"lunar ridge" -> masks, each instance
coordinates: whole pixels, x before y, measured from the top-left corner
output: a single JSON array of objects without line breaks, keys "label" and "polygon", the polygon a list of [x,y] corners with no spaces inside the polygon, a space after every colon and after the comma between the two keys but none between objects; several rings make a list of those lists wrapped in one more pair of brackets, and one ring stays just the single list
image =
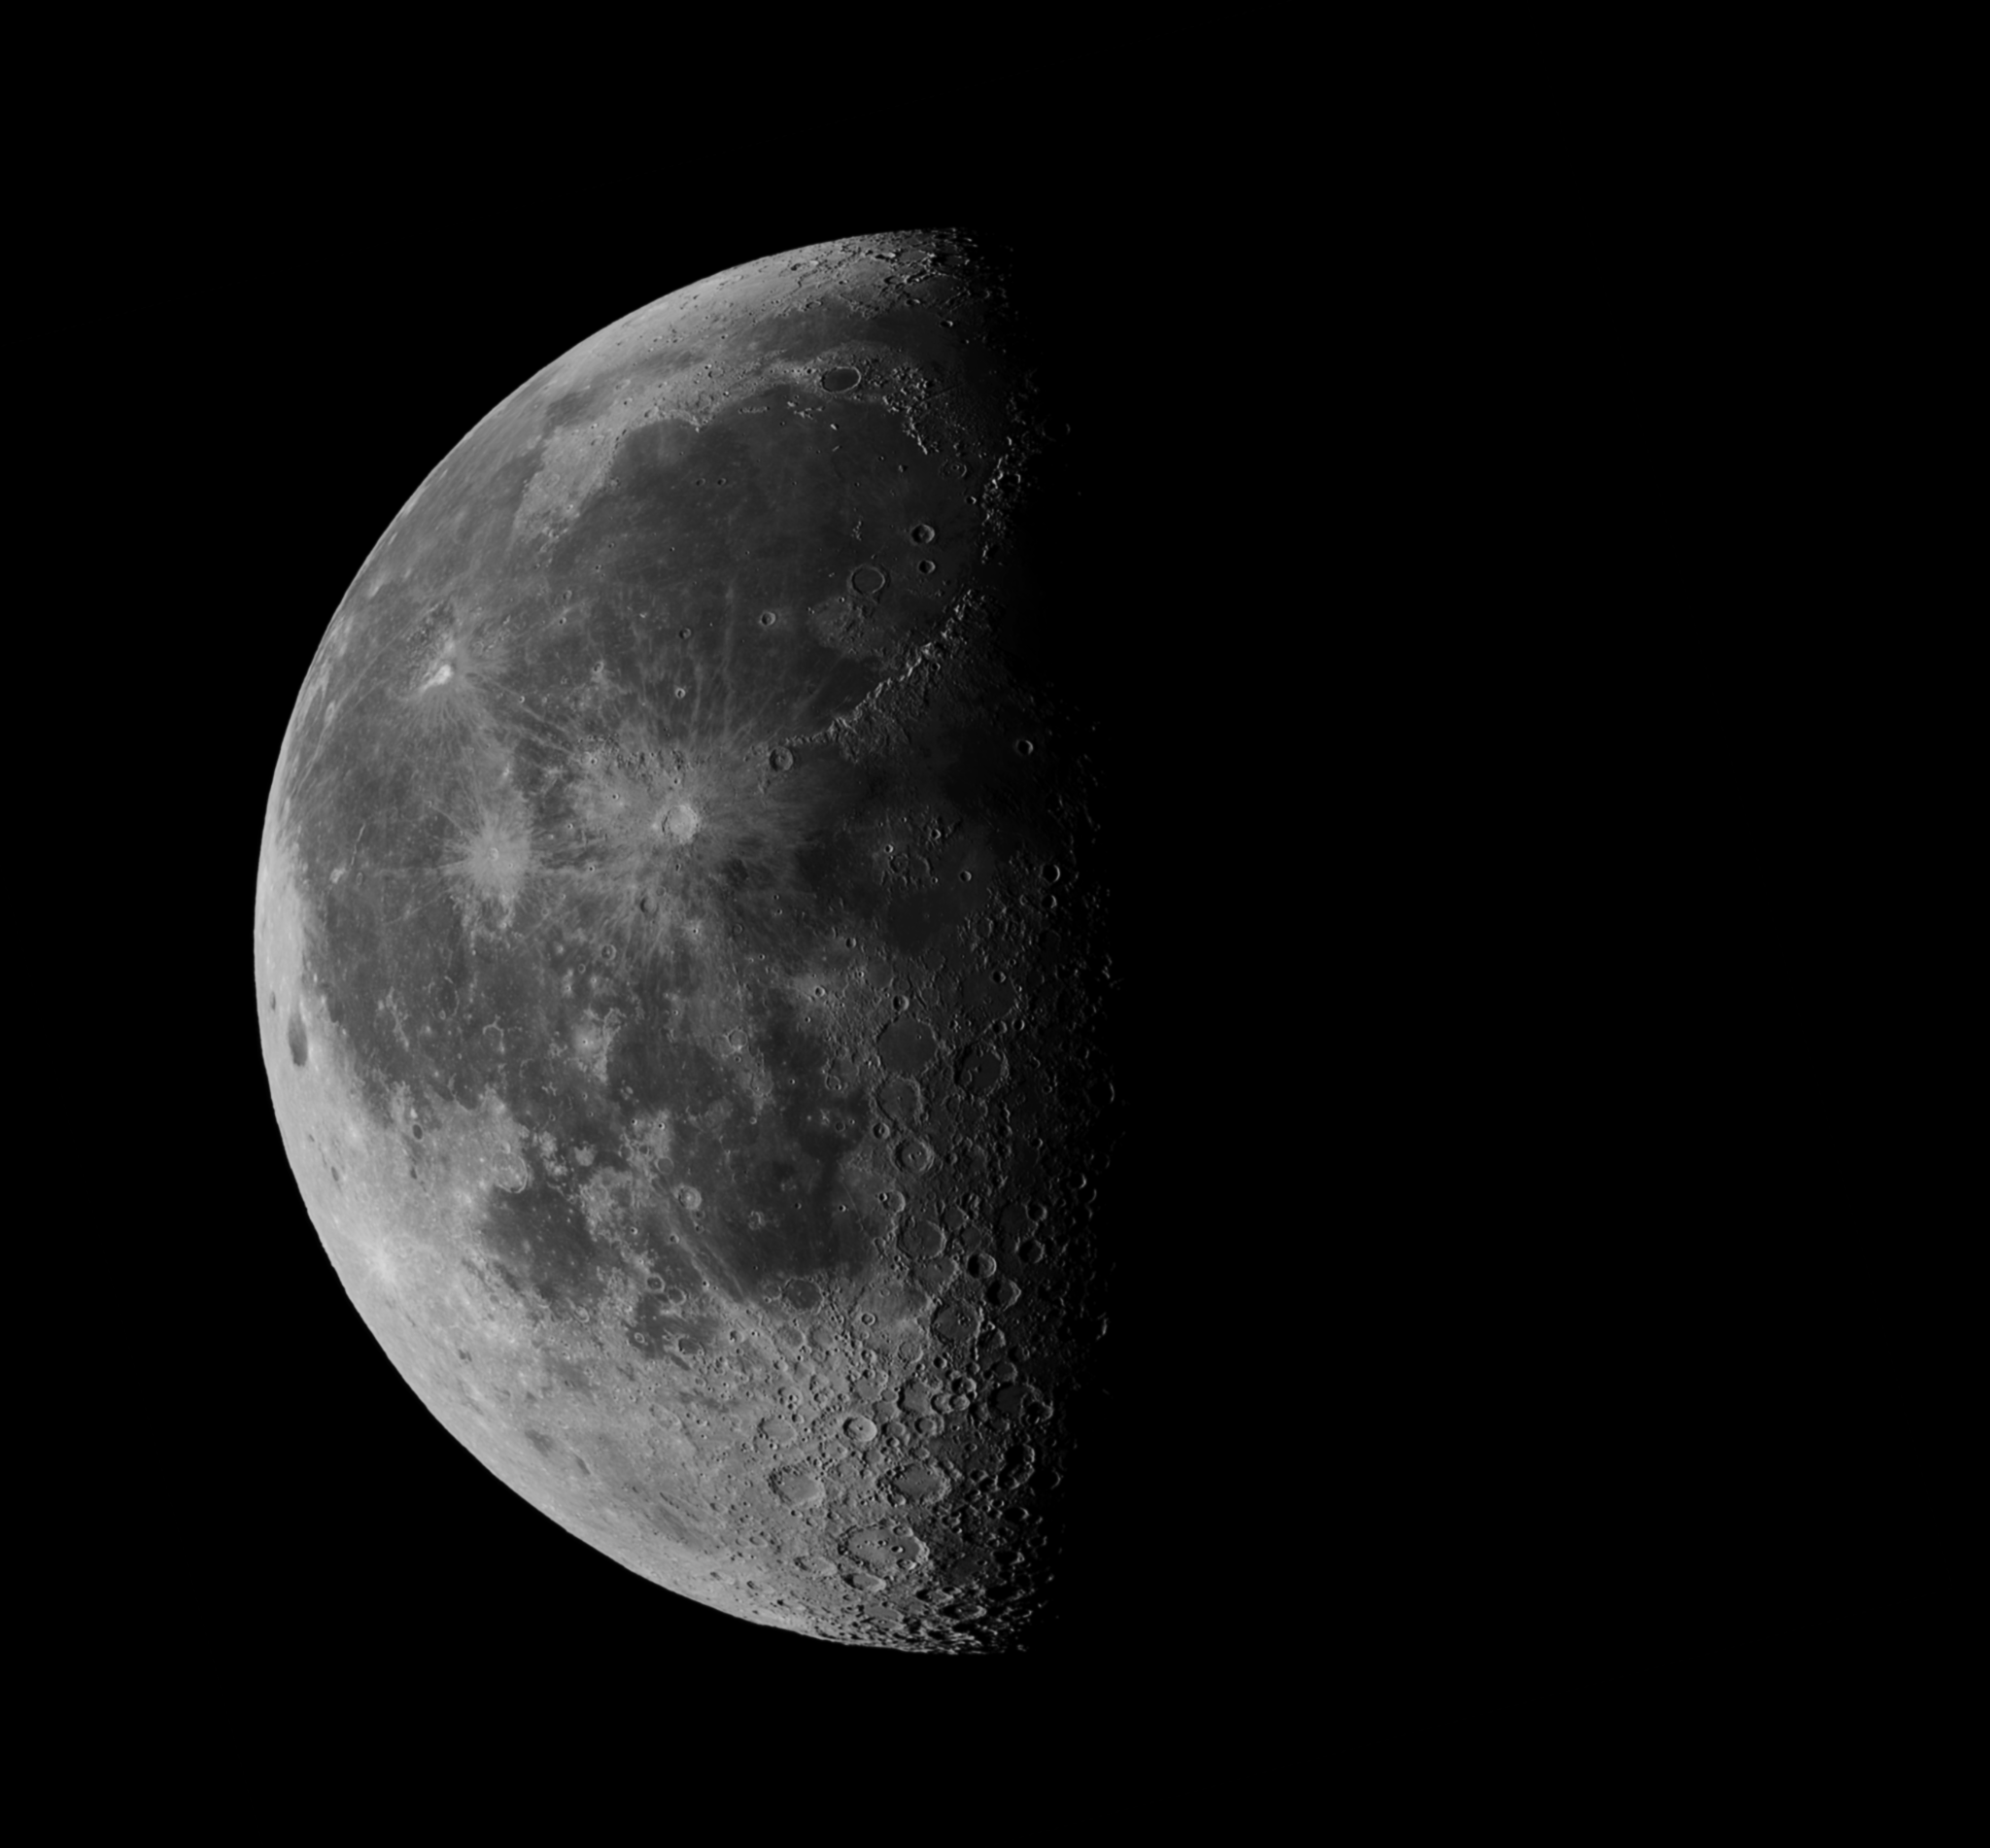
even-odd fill
[{"label": "lunar ridge", "polygon": [[711,277],[628,315],[539,371],[463,437],[381,536],[329,623],[287,727],[266,809],[255,901],[256,998],[275,1112],[309,1215],[353,1304],[424,1405],[498,1477],[560,1525],[652,1583],[739,1617],[825,1640],[944,1654],[1020,1647],[1042,1599],[1068,1419],[1101,1323],[1094,1216],[1104,1109],[1105,893],[1092,880],[1095,779],[1080,714],[1011,645],[1078,619],[1059,603],[1053,530],[1031,498],[1037,462],[1056,442],[994,260],[955,233],[922,232],[823,243]]}]

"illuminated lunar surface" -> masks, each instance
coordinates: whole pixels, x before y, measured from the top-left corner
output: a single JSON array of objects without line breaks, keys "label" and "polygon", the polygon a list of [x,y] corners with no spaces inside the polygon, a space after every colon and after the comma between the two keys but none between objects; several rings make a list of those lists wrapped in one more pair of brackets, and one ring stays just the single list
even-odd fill
[{"label": "illuminated lunar surface", "polygon": [[257,1003],[277,1120],[310,1216],[354,1305],[422,1401],[488,1468],[552,1520],[654,1584],[752,1621],[849,1643],[963,1654],[1014,1646],[1043,1589],[1043,1513],[1097,1317],[1087,1165],[1105,1088],[1096,1044],[1104,956],[1101,899],[1088,880],[1092,779],[1069,719],[1012,669],[1004,637],[1056,590],[1031,574],[1030,474],[1048,425],[1003,338],[998,292],[964,239],[918,233],[821,244],[716,276],[636,311],[543,369],[491,412],[429,477],[368,557],[327,629],[290,720],[268,803],[255,903]]}]

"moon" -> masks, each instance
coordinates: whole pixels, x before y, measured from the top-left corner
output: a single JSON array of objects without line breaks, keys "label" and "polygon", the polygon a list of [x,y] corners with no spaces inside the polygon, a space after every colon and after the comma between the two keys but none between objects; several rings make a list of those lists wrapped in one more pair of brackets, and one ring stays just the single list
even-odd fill
[{"label": "moon", "polygon": [[908,233],[813,245],[708,278],[635,311],[542,368],[482,420],[430,473],[367,557],[325,633],[286,730],[266,806],[255,900],[256,997],[274,1113],[307,1213],[353,1305],[424,1406],[498,1478],[563,1528],[661,1588],[752,1622],[837,1643],[962,1655],[1020,1647],[1046,1596],[1045,1515],[1100,1324],[1094,1152],[1109,1087],[1100,1025],[1109,945],[1084,718],[1038,668],[1058,617],[1054,540],[1031,494],[1061,415],[1039,395],[994,263],[958,234]]}]

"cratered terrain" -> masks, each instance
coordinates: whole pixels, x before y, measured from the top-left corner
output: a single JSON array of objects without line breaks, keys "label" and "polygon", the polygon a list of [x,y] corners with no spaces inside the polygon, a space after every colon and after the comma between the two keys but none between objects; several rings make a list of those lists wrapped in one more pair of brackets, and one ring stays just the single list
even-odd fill
[{"label": "cratered terrain", "polygon": [[561,1526],[656,1585],[738,1616],[823,1639],[946,1654],[1013,1647],[1045,1590],[1044,1531],[1101,1318],[1094,1209],[1109,1084],[1100,1028],[1109,938],[1083,720],[1026,661],[1065,617],[1032,487],[1061,425],[1027,364],[996,266],[955,234],[842,238],[733,269],[642,307],[543,368],[481,421],[426,480],[366,559],[331,620],[296,701],[269,792],[255,899],[256,1001],[277,1122],[311,1218],[354,1306],[422,1402],[493,1473]]}]

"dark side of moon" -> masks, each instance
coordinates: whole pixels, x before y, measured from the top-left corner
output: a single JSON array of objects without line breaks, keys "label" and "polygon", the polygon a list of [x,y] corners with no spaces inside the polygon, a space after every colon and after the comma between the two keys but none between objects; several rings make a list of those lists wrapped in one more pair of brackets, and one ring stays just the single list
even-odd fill
[{"label": "dark side of moon", "polygon": [[1090,775],[1071,715],[1014,666],[1007,633],[1055,593],[1032,569],[1031,465],[1048,440],[971,244],[914,233],[810,247],[683,289],[587,340],[501,402],[437,467],[370,554],[326,633],[290,721],[267,807],[256,899],[257,1005],[278,1122],[310,1215],[354,1305],[425,1405],[494,1473],[559,1524],[655,1584],[753,1621],[843,1642],[962,1654],[1013,1647],[1044,1591],[1043,1515],[1098,1319],[1091,1161],[1106,1087],[1097,1029],[1105,961],[1102,899],[1088,878]]}]

